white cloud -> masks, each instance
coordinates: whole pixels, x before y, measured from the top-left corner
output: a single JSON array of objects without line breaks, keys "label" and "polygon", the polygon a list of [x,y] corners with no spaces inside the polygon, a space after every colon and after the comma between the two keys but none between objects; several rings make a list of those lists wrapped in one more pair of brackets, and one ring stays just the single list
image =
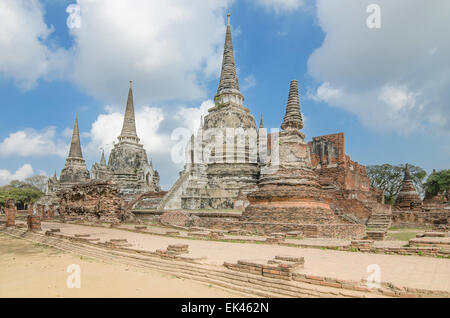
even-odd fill
[{"label": "white cloud", "polygon": [[188,108],[184,107],[180,108],[178,112],[175,114],[174,119],[185,128],[189,129],[193,134],[197,131],[200,126],[201,119],[207,115],[209,109],[215,106],[214,102],[211,100],[206,100],[201,104],[199,108]]},{"label": "white cloud", "polygon": [[32,166],[29,164],[25,164],[15,172],[13,173],[12,173],[8,170],[3,170],[5,169],[0,170],[0,185],[4,185],[7,184],[13,180],[17,180],[22,181],[27,178],[32,176],[34,173]]},{"label": "white cloud", "polygon": [[[207,114],[209,109],[215,106],[213,100],[206,100],[198,107],[178,107],[177,111],[173,112],[164,107],[136,107],[136,123],[137,133],[149,157],[153,159],[154,167],[160,172],[162,185],[166,189],[170,188],[176,180],[178,176],[178,171],[184,166],[171,161],[171,150],[180,140],[171,140],[172,131],[178,128],[184,128],[190,132],[187,138],[199,128],[201,117]],[[107,156],[113,147],[113,142],[117,142],[117,138],[121,131],[123,123],[123,114],[116,111],[114,111],[115,107],[105,107],[107,113],[99,115],[91,127],[89,133],[83,133],[91,140],[84,149],[86,159],[99,162],[102,147],[104,149]]]},{"label": "white cloud", "polygon": [[267,10],[271,10],[275,11],[276,14],[284,13],[296,10],[302,7],[304,4],[303,0],[256,0],[257,4],[262,6],[266,8]]},{"label": "white cloud", "polygon": [[29,89],[35,86],[39,78],[52,78],[61,76],[61,72],[67,65],[67,55],[65,51],[55,46],[50,47],[45,43],[53,29],[45,24],[44,19],[45,12],[38,0],[2,0],[0,3],[0,19],[1,23],[0,34],[0,76],[11,78],[23,89]]},{"label": "white cloud", "polygon": [[78,0],[81,10],[81,29],[70,29],[74,39],[74,66],[73,81],[93,95],[108,103],[118,104],[123,98],[123,91],[129,80],[133,80],[137,99],[151,101],[174,99],[197,99],[205,97],[204,79],[219,74],[225,30],[226,9],[231,0],[206,1],[202,0],[181,0],[159,1],[137,0],[132,1],[122,0]]},{"label": "white cloud", "polygon": [[244,82],[242,86],[242,88],[244,91],[256,86],[257,82],[255,76],[252,74],[244,78]]},{"label": "white cloud", "polygon": [[[122,128],[124,115],[117,112],[110,112],[106,114],[100,114],[92,125],[90,132],[85,135],[91,139],[90,143],[86,147],[87,155],[91,155],[100,158],[99,155],[102,149],[109,153],[120,134]],[[158,153],[164,150],[166,137],[157,135],[157,132],[161,123],[164,119],[164,115],[161,108],[142,107],[136,113],[136,121],[137,135],[141,138],[141,142],[149,153]]]},{"label": "white cloud", "polygon": [[329,104],[356,114],[361,123],[367,127],[375,131],[385,130],[386,131],[396,131],[404,135],[408,134],[422,128],[414,112],[410,112],[416,105],[415,98],[416,94],[412,93],[403,87],[391,86],[388,84],[379,89],[365,91],[358,94],[353,94],[341,88],[335,88],[329,83],[323,83],[317,90],[314,95],[308,93],[308,97],[316,101],[323,101]]},{"label": "white cloud", "polygon": [[17,84],[26,89],[34,87],[39,79],[64,78],[74,82],[84,90],[106,103],[118,104],[123,98],[122,92],[129,80],[134,80],[137,97],[148,102],[162,100],[177,100],[182,99],[197,100],[205,97],[205,81],[219,75],[225,31],[226,9],[233,0],[206,1],[202,0],[177,0],[159,1],[137,0],[76,0],[81,9],[81,27],[67,30],[73,37],[73,47],[67,50],[48,42],[54,28],[45,23],[45,12],[39,0],[2,0],[0,4],[0,20],[2,24],[0,31],[0,75],[14,79]]},{"label": "white cloud", "polygon": [[46,156],[55,155],[60,157],[64,157],[67,155],[69,146],[65,144],[65,141],[57,138],[55,127],[49,127],[40,132],[33,129],[28,129],[12,133],[0,143],[0,157],[18,156],[22,157],[39,156]]},{"label": "white cloud", "polygon": [[419,130],[441,133],[450,130],[450,90],[450,40],[438,31],[448,29],[448,17],[450,13],[450,2],[443,0],[434,1],[432,6],[427,0],[410,1],[406,0],[391,1],[387,0],[377,1],[381,8],[382,29],[369,29],[366,24],[367,14],[366,9],[372,0],[347,0],[344,5],[339,2],[330,0],[317,0],[318,23],[326,34],[323,45],[310,56],[308,63],[309,73],[321,83],[312,98],[325,101],[330,105],[344,109],[356,114],[363,124],[377,131],[394,131],[404,134]]}]

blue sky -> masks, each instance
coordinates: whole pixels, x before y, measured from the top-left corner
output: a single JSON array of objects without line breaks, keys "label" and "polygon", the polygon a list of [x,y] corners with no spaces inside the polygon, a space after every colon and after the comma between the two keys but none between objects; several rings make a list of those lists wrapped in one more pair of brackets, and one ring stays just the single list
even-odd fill
[{"label": "blue sky", "polygon": [[[425,10],[426,1],[418,0],[378,1],[350,0],[343,3],[331,0],[279,0],[191,1],[189,6],[183,1],[128,1],[2,0],[0,4],[0,20],[3,25],[0,32],[0,90],[2,115],[0,119],[0,183],[40,173],[50,175],[63,169],[74,118],[78,113],[83,149],[88,168],[99,159],[101,147],[108,152],[120,132],[121,118],[125,105],[129,80],[133,80],[139,134],[155,167],[160,173],[163,187],[168,189],[183,166],[170,161],[171,131],[178,127],[195,128],[215,94],[218,84],[227,12],[231,13],[236,63],[245,103],[257,120],[263,114],[265,127],[278,128],[282,121],[290,80],[299,79],[302,110],[305,117],[305,132],[308,141],[314,136],[345,132],[347,155],[364,165],[388,163],[397,164],[409,162],[427,169],[448,169],[450,161],[450,40],[435,33],[446,28],[450,5],[445,1],[436,1]],[[377,2],[381,9],[381,29],[369,29],[366,24],[367,6]],[[68,30],[66,6],[74,3],[81,7],[81,27]],[[1,13],[12,12],[16,19],[9,19]]]}]

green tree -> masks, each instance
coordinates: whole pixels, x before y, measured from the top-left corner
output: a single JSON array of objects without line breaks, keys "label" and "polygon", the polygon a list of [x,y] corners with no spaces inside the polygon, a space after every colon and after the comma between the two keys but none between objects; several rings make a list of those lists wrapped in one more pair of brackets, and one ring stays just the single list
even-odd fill
[{"label": "green tree", "polygon": [[428,177],[427,181],[424,185],[425,191],[425,198],[431,198],[441,193],[448,195],[450,188],[450,170],[443,170],[438,172],[434,172]]},{"label": "green tree", "polygon": [[[392,205],[401,188],[404,176],[405,169],[405,165],[396,165],[384,164],[382,165],[367,166],[367,172],[371,182],[371,186],[378,189],[384,190],[385,194],[385,202]],[[423,181],[427,174],[425,170],[420,167],[412,165],[409,165],[409,167],[413,183],[420,196],[423,197],[424,193]]]},{"label": "green tree", "polygon": [[20,181],[14,180],[8,185],[0,187],[0,204],[4,206],[7,199],[14,199],[19,209],[23,209],[27,204],[36,202],[45,194],[35,187]]},{"label": "green tree", "polygon": [[45,192],[46,188],[46,184],[48,179],[48,177],[41,175],[36,175],[29,177],[24,180],[24,183],[31,185],[35,187],[41,191],[41,192]]}]

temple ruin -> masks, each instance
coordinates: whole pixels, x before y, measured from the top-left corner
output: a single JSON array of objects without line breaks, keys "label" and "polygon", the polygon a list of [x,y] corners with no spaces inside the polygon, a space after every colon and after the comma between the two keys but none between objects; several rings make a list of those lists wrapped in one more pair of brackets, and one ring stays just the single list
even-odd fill
[{"label": "temple ruin", "polygon": [[398,194],[394,205],[394,209],[398,211],[420,211],[422,207],[422,201],[419,196],[413,182],[408,164],[406,164],[402,186]]},{"label": "temple ruin", "polygon": [[447,192],[439,194],[432,198],[427,198],[423,201],[421,200],[413,183],[408,163],[405,168],[403,183],[394,205],[394,210],[392,214],[392,220],[394,224],[402,226],[425,226],[447,230],[450,226],[450,194]]},{"label": "temple ruin", "polygon": [[240,91],[234,56],[230,20],[229,14],[228,19],[220,82],[215,99],[215,106],[208,110],[208,114],[202,121],[201,126],[196,136],[192,138],[192,143],[187,156],[188,162],[178,181],[163,199],[158,209],[163,210],[185,209],[189,210],[202,209],[233,209],[241,207],[247,194],[255,190],[259,172],[257,154],[252,152],[249,145],[254,141],[256,146],[257,130],[255,120],[249,109],[244,106],[244,97]]},{"label": "temple ruin", "polygon": [[210,227],[222,229],[241,228],[252,233],[268,234],[279,232],[288,232],[297,231],[308,237],[361,238],[365,236],[365,225],[356,224],[336,215],[331,208],[332,196],[321,188],[318,176],[313,169],[308,144],[304,141],[305,135],[300,131],[303,127],[303,121],[300,109],[297,81],[291,81],[289,96],[284,120],[281,126],[282,131],[276,135],[271,134],[271,139],[275,139],[267,163],[261,170],[257,191],[252,192],[247,196],[250,203],[238,221],[223,221],[211,222]]},{"label": "temple ruin", "polygon": [[146,151],[140,142],[140,138],[137,136],[132,86],[131,80],[130,85],[122,129],[121,134],[117,137],[119,142],[115,144],[110,154],[108,163],[107,165],[104,153],[103,151],[100,163],[94,164],[91,170],[93,179],[102,180],[111,180],[119,186],[121,195],[133,195],[148,192],[159,192],[161,189],[159,183],[160,179],[159,174],[153,167],[152,162],[149,163]]},{"label": "temple ruin", "polygon": [[319,182],[324,190],[328,192],[333,196],[332,209],[339,214],[345,215],[364,223],[369,219],[373,212],[385,211],[385,213],[389,213],[390,207],[384,204],[384,192],[370,187],[370,180],[367,174],[366,167],[352,160],[345,152],[345,137],[343,133],[314,137],[308,145],[310,149],[312,165],[319,178]]}]

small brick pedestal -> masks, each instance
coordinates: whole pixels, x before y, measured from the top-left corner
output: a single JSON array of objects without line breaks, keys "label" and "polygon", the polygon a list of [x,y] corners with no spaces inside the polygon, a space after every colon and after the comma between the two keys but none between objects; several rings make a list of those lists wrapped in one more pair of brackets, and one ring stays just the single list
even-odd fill
[{"label": "small brick pedestal", "polygon": [[49,206],[47,210],[47,217],[52,218],[54,217],[54,208],[55,210],[54,206]]},{"label": "small brick pedestal", "polygon": [[37,230],[37,231],[41,230],[41,220],[39,216],[35,215],[30,215],[32,216],[28,216],[27,219],[28,231],[32,231]]},{"label": "small brick pedestal", "polygon": [[7,228],[8,227],[15,226],[15,222],[17,210],[15,205],[15,201],[11,199],[10,199],[6,201],[5,214],[5,219],[6,217],[5,223]]}]

